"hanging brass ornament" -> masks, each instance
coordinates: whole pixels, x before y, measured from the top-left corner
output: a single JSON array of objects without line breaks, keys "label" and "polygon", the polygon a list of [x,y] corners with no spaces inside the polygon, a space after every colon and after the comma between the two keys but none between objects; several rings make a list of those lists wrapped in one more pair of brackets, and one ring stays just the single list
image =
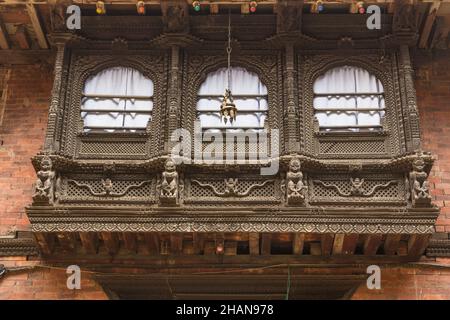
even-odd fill
[{"label": "hanging brass ornament", "polygon": [[236,120],[237,110],[236,105],[234,104],[232,95],[230,89],[226,89],[225,92],[221,106],[221,115],[223,122],[224,120],[225,125],[229,119],[231,124]]},{"label": "hanging brass ornament", "polygon": [[236,119],[237,113],[237,108],[234,103],[231,91],[231,50],[232,52],[231,43],[231,16],[229,11],[228,37],[228,45],[226,50],[228,55],[227,81],[228,83],[227,87],[223,96],[223,100],[222,100],[220,112],[221,116],[221,120],[227,125],[228,119],[232,125]]}]

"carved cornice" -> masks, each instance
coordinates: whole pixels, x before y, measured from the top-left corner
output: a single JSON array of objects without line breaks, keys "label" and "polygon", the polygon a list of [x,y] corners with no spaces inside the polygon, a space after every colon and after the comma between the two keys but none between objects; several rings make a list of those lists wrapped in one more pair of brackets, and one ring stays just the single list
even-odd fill
[{"label": "carved cornice", "polygon": [[431,239],[428,247],[426,250],[426,255],[429,257],[450,257],[450,239]]},{"label": "carved cornice", "polygon": [[29,238],[21,238],[23,239],[18,238],[8,239],[0,238],[0,256],[21,256],[38,255],[39,253],[38,249],[34,240],[35,239]]},{"label": "carved cornice", "polygon": [[365,233],[424,234],[433,233],[435,220],[438,213],[438,209],[407,210],[402,214],[391,209],[372,210],[340,209],[323,209],[287,208],[283,209],[267,208],[258,209],[246,208],[220,208],[214,217],[214,209],[208,208],[165,208],[141,209],[136,216],[136,208],[94,208],[71,208],[35,207],[26,209],[31,222],[33,232],[100,232],[104,231],[131,232],[303,232],[334,233]]}]

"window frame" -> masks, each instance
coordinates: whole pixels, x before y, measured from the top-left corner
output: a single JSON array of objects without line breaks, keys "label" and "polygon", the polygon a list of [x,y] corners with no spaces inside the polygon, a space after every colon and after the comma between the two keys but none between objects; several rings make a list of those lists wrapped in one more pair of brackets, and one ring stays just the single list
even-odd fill
[{"label": "window frame", "polygon": [[[257,132],[266,128],[269,120],[270,111],[268,87],[263,81],[258,73],[245,67],[239,66],[232,66],[232,69],[235,68],[243,69],[249,73],[256,76],[261,84],[265,87],[267,92],[265,95],[255,94],[233,94],[233,99],[245,100],[250,99],[254,99],[258,100],[258,104],[262,100],[266,100],[267,104],[267,110],[247,109],[243,110],[238,108],[238,115],[243,114],[254,114],[252,115],[260,114],[259,116],[265,115],[264,125],[256,127],[250,126],[238,126],[234,127],[216,126],[201,126],[202,133],[211,132],[210,130],[217,130],[226,135],[230,131],[239,131],[254,130]],[[197,105],[200,99],[220,100],[223,98],[223,94],[213,95],[215,94],[199,94],[201,86],[207,81],[210,75],[227,68],[220,67],[206,73],[205,79],[201,82],[197,92],[195,104],[195,118],[199,121],[200,115],[205,114],[218,114],[220,117],[220,104],[218,104],[218,110],[213,109],[199,110]]]},{"label": "window frame", "polygon": [[[348,93],[342,92],[316,93],[314,90],[314,86],[320,77],[324,76],[329,72],[340,68],[351,67],[365,71],[370,75],[375,77],[377,82],[379,82],[383,85],[380,79],[375,74],[371,73],[368,69],[353,65],[342,65],[330,68],[329,68],[323,73],[317,77],[315,79],[313,83],[313,102],[314,116],[317,120],[319,133],[365,133],[375,132],[382,133],[384,129],[383,122],[387,112],[384,85],[381,93],[378,88],[377,92],[356,92]],[[382,98],[384,101],[384,107],[374,108],[376,107],[367,108],[365,107],[359,108],[356,101],[356,107],[350,108],[325,108],[321,107],[319,108],[314,105],[314,99],[320,97],[336,98],[351,97],[346,100],[368,97],[366,96],[378,96],[378,99]],[[354,117],[355,115],[356,125],[321,125],[319,119],[315,116],[319,113],[325,113],[328,112],[333,112],[342,113],[351,112]],[[367,113],[369,112],[377,112],[380,117],[380,122],[376,125],[362,125],[358,124],[358,117],[359,113]]]},{"label": "window frame", "polygon": [[[80,110],[81,114],[86,113],[87,116],[90,113],[96,114],[101,113],[115,113],[119,114],[119,117],[123,117],[123,125],[125,122],[125,117],[133,113],[138,114],[144,114],[150,116],[145,127],[127,127],[124,125],[120,126],[96,126],[90,127],[83,124],[83,133],[102,133],[106,134],[121,133],[132,133],[145,131],[150,121],[152,121],[154,104],[154,83],[152,79],[146,76],[139,70],[135,68],[119,66],[113,66],[108,68],[103,69],[97,73],[92,75],[85,80],[81,98],[82,96]],[[131,69],[139,73],[150,81],[152,82],[153,90],[153,95],[149,96],[116,95],[104,94],[86,94],[84,89],[87,81],[99,75],[100,73],[115,68]],[[126,103],[124,110],[117,109],[87,109],[83,108],[84,100],[87,99],[121,99],[126,101],[131,100],[146,100],[151,101],[153,105],[151,110],[126,110]],[[115,130],[109,133],[107,130]],[[84,122],[84,117],[82,114],[82,118]]]}]

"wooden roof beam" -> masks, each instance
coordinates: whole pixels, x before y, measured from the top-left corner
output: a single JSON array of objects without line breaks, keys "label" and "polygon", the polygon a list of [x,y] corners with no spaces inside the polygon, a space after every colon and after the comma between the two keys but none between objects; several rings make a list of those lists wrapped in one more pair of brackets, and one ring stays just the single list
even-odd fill
[{"label": "wooden roof beam", "polygon": [[30,17],[38,42],[40,48],[43,49],[49,49],[49,46],[41,24],[37,10],[34,3],[30,2],[26,4],[28,13]]},{"label": "wooden roof beam", "polygon": [[428,44],[430,35],[438,12],[441,5],[441,1],[433,1],[435,2],[431,3],[429,11],[423,28],[420,37],[419,44],[419,48],[426,48]]},{"label": "wooden roof beam", "polygon": [[5,27],[2,21],[0,19],[0,48],[4,50],[7,50],[11,48],[7,32]]},{"label": "wooden roof beam", "polygon": [[24,25],[20,25],[17,29],[15,35],[15,37],[21,49],[31,49],[31,41],[26,28]]}]

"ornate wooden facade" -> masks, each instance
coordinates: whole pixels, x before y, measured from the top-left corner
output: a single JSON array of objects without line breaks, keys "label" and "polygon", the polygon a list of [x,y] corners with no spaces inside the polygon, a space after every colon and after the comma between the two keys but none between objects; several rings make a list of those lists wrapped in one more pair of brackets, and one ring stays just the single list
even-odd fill
[{"label": "ornate wooden facade", "polygon": [[[173,256],[179,267],[193,262],[206,264],[210,256],[224,254],[229,263],[263,263],[264,255],[274,254],[274,261],[288,263],[332,260],[350,263],[377,261],[383,262],[415,260],[424,252],[440,209],[431,204],[427,180],[434,157],[422,149],[409,48],[418,38],[413,16],[399,17],[409,4],[400,0],[392,14],[382,14],[382,30],[364,30],[365,18],[359,15],[320,15],[302,14],[302,3],[279,0],[277,13],[262,13],[243,17],[233,12],[233,65],[243,67],[257,74],[268,89],[269,110],[267,128],[280,130],[280,156],[280,171],[272,176],[260,176],[258,163],[226,165],[171,164],[169,136],[175,128],[185,128],[193,132],[196,112],[197,91],[208,73],[226,65],[224,49],[227,21],[227,14],[208,16],[192,13],[185,1],[167,1],[161,11],[162,16],[83,16],[81,31],[68,34],[54,18],[52,41],[57,50],[54,83],[44,150],[32,159],[38,177],[32,203],[27,209],[33,232],[44,256],[61,260],[78,258],[88,263],[103,255],[141,259],[140,255],[151,255],[150,263],[159,264],[167,254]],[[115,66],[133,67],[153,80],[155,88],[153,119],[144,132],[84,133],[80,110],[83,87],[86,79],[104,69]],[[358,66],[377,76],[383,84],[387,111],[380,132],[321,132],[315,120],[313,106],[313,84],[315,79],[331,68],[343,65]],[[166,190],[161,187],[166,174],[176,177],[175,184]]]}]

